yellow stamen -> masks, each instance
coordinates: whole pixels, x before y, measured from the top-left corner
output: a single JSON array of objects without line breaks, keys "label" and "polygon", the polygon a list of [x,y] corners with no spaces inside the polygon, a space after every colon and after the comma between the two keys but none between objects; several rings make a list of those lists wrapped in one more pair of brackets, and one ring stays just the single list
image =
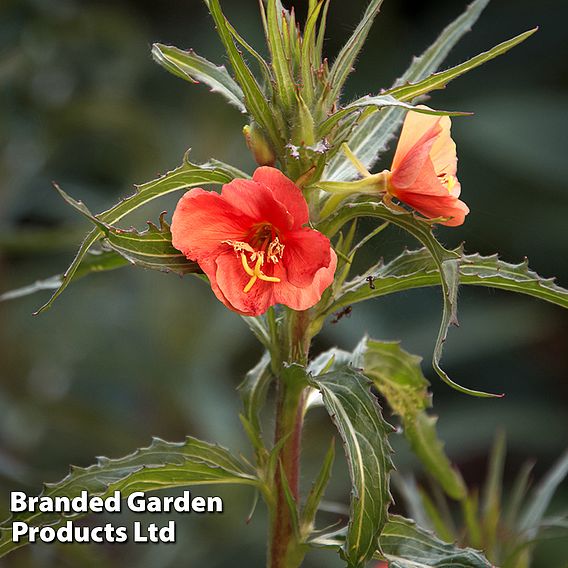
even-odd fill
[{"label": "yellow stamen", "polygon": [[[242,291],[246,294],[249,292],[258,280],[274,283],[282,282],[280,278],[266,275],[262,271],[262,267],[265,262],[265,258],[274,264],[278,263],[283,256],[285,245],[280,242],[278,236],[275,236],[272,241],[265,240],[262,244],[261,250],[255,250],[248,242],[227,240],[222,243],[233,247],[235,251],[240,257],[242,266],[245,272],[251,278]],[[254,262],[254,268],[251,268],[249,262]]]},{"label": "yellow stamen", "polygon": [[278,283],[282,279],[265,275],[261,270],[261,268],[264,263],[264,253],[258,251],[257,258],[254,269],[251,269],[247,261],[244,253],[241,254],[241,259],[246,272],[251,278],[243,290],[245,294],[249,292],[257,281],[258,280],[269,282]]},{"label": "yellow stamen", "polygon": [[449,175],[447,179],[447,188],[450,193],[456,184],[457,180],[455,176],[451,175]]},{"label": "yellow stamen", "polygon": [[241,259],[242,265],[245,271],[249,276],[254,277],[255,275],[254,271],[249,267],[248,262],[246,258],[245,252],[241,252]]}]

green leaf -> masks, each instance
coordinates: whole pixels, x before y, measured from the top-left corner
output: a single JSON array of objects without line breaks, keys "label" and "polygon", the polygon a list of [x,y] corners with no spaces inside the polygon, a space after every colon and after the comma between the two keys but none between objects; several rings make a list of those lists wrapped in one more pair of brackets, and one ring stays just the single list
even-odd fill
[{"label": "green leaf", "polygon": [[[260,482],[251,469],[233,456],[225,448],[188,437],[184,443],[171,443],[155,438],[149,447],[140,449],[126,457],[118,459],[98,458],[96,464],[86,468],[72,466],[69,474],[58,483],[46,484],[41,495],[50,497],[63,496],[72,498],[80,495],[81,491],[86,490],[90,496],[108,497],[115,491],[120,491],[123,498],[136,491],[150,491],[159,489],[208,484],[241,484],[258,486]],[[55,525],[64,520],[62,516],[56,513],[31,512],[15,514],[3,524],[0,530],[0,557],[16,548],[23,546],[26,542],[14,543],[11,539],[11,522],[20,521],[34,526]],[[67,513],[65,519],[70,517]],[[79,514],[72,518],[78,518]]]},{"label": "green leaf", "polygon": [[330,132],[340,121],[362,108],[366,108],[370,107],[378,109],[388,107],[399,107],[411,111],[419,112],[425,114],[440,116],[466,116],[470,114],[465,112],[447,111],[439,111],[423,106],[417,107],[401,101],[389,94],[384,95],[370,96],[365,96],[347,105],[323,122],[319,128],[319,137],[326,137]]},{"label": "green leaf", "polygon": [[229,74],[224,66],[217,66],[206,59],[196,54],[192,50],[184,51],[175,47],[157,43],[152,46],[152,53],[154,60],[171,73],[194,84],[202,82],[210,87],[211,91],[219,93],[242,112],[246,112],[243,91]]},{"label": "green leaf", "polygon": [[279,0],[267,0],[267,40],[272,59],[272,67],[276,83],[276,91],[283,107],[288,111],[292,109],[296,99],[294,89],[295,83],[292,71],[290,53],[285,51],[284,36],[289,37],[283,30],[284,10]]},{"label": "green leaf", "polygon": [[321,9],[324,5],[323,0],[319,0],[311,3],[304,31],[301,49],[302,96],[308,106],[312,105],[315,87],[314,82],[315,71],[321,66],[321,54],[317,53],[316,38],[317,23]]},{"label": "green leaf", "polygon": [[260,419],[260,411],[264,404],[269,386],[273,378],[270,366],[271,361],[269,353],[265,353],[257,365],[246,374],[245,378],[238,388],[244,407],[242,418],[246,421],[246,428],[257,453],[264,453],[265,446],[262,441],[262,435]]},{"label": "green leaf", "polygon": [[376,217],[389,222],[404,229],[422,243],[428,251],[441,276],[440,281],[442,289],[443,307],[442,319],[434,350],[432,365],[441,379],[453,388],[465,394],[483,397],[497,396],[491,394],[466,388],[454,382],[440,366],[440,361],[449,326],[457,324],[457,295],[459,283],[459,254],[455,251],[450,251],[444,248],[436,239],[429,224],[416,218],[413,214],[402,212],[396,212],[389,209],[382,203],[368,202],[359,203],[348,203],[335,214],[318,225],[318,229],[329,237],[334,236],[346,222],[359,217]]},{"label": "green leaf", "polygon": [[526,504],[518,524],[518,529],[525,534],[527,538],[531,539],[535,537],[539,531],[539,527],[546,512],[555,493],[568,474],[568,450],[563,455],[543,479],[535,488],[528,503]]},{"label": "green leaf", "polygon": [[314,65],[321,65],[323,62],[323,46],[325,39],[328,12],[329,10],[330,0],[325,0],[324,5],[317,36],[315,51],[314,56]]},{"label": "green leaf", "polygon": [[366,40],[375,18],[380,10],[383,0],[371,0],[364,14],[362,19],[345,45],[340,51],[331,68],[328,82],[330,89],[326,99],[333,104],[339,96],[348,77],[353,70],[356,59],[360,52]]},{"label": "green leaf", "polygon": [[104,235],[101,241],[103,245],[111,249],[119,254],[132,264],[145,268],[167,272],[173,272],[181,276],[191,273],[203,273],[197,263],[189,260],[177,249],[172,244],[172,237],[170,227],[165,218],[165,211],[159,217],[159,227],[148,221],[148,230],[140,232],[133,228],[129,230],[118,229],[99,221],[82,202],[75,200],[56,185],[57,190],[65,201],[97,226]]},{"label": "green leaf", "polygon": [[266,132],[278,153],[282,154],[282,141],[279,129],[274,118],[274,114],[267,99],[251,71],[236,46],[233,39],[233,33],[222,11],[218,0],[204,0],[215,22],[218,34],[225,48],[228,57],[235,74],[236,79],[243,91],[247,110],[256,121]]},{"label": "green leaf", "polygon": [[355,568],[363,565],[372,555],[376,548],[377,539],[387,519],[387,510],[391,500],[389,488],[389,472],[393,469],[390,446],[386,440],[391,428],[383,419],[376,399],[369,389],[370,383],[367,378],[351,369],[345,368],[310,379],[311,384],[321,392],[324,404],[339,432],[344,444],[352,485],[352,494],[349,524],[343,554],[349,565]]},{"label": "green leaf", "polygon": [[332,440],[319,473],[307,497],[302,511],[301,522],[301,530],[304,540],[310,535],[313,530],[316,516],[320,502],[330,479],[335,456],[335,439]]},{"label": "green leaf", "polygon": [[425,412],[431,405],[431,396],[428,390],[429,384],[421,370],[421,358],[404,351],[397,342],[381,342],[365,338],[357,350],[363,353],[363,371],[385,398],[391,408],[402,420],[404,434],[414,451],[425,467],[438,481],[449,496],[457,500],[463,499],[467,491],[463,479],[457,470],[453,468],[443,449],[443,445],[437,437],[436,428],[437,417],[430,416]]},{"label": "green leaf", "polygon": [[[490,0],[475,0],[456,20],[446,27],[437,39],[420,57],[414,58],[409,68],[401,78],[395,83],[395,87],[405,83],[416,83],[426,78],[437,70],[445,59],[450,51],[471,28],[477,20]],[[404,113],[401,109],[393,108],[387,108],[364,117],[362,121],[353,132],[348,140],[349,147],[367,168],[371,168],[394,135],[402,122]],[[352,179],[357,173],[352,164],[341,155],[337,155],[330,163],[324,176],[325,179],[337,181]]]},{"label": "green leaf", "polygon": [[503,432],[498,432],[495,438],[488,465],[488,470],[483,494],[482,505],[482,525],[486,536],[484,547],[490,557],[494,558],[496,550],[498,532],[501,516],[502,492],[504,469],[506,450],[506,439]]},{"label": "green leaf", "polygon": [[527,39],[536,32],[539,28],[534,28],[523,33],[509,40],[499,44],[490,50],[476,56],[461,64],[439,73],[435,73],[423,80],[417,83],[408,83],[404,85],[398,86],[385,92],[384,95],[390,95],[401,101],[411,101],[434,90],[443,89],[452,80],[466,73],[490,60],[495,58],[505,53],[514,47]]},{"label": "green leaf", "polygon": [[168,273],[172,272],[181,276],[192,273],[202,273],[201,269],[197,263],[187,259],[185,255],[172,245],[172,237],[169,224],[164,220],[164,212],[159,217],[159,227],[148,221],[148,230],[139,233],[136,229],[123,230],[110,226],[106,226],[106,236],[102,242],[133,264],[148,269],[157,270]]},{"label": "green leaf", "polygon": [[[477,551],[467,548],[462,549],[453,544],[444,543],[430,532],[420,528],[412,521],[396,515],[391,515],[379,538],[379,547],[382,552],[377,552],[375,558],[388,561],[389,568],[492,568],[491,564]],[[315,538],[309,543],[313,546],[336,549],[342,546],[345,538],[345,531],[342,530]]]},{"label": "green leaf", "polygon": [[[131,265],[127,260],[114,251],[93,250],[88,252],[84,257],[78,268],[73,275],[71,281],[75,281],[92,273],[113,270]],[[63,284],[63,275],[59,274],[49,278],[37,281],[29,285],[13,290],[4,293],[0,295],[0,302],[17,299],[44,290],[56,290]]]},{"label": "green leaf", "polygon": [[[351,305],[364,300],[411,289],[440,285],[439,269],[426,248],[414,251],[406,251],[387,264],[378,264],[362,275],[346,283],[336,301],[326,313],[331,313],[347,305]],[[556,285],[553,278],[544,278],[528,268],[528,260],[518,264],[513,264],[500,260],[497,255],[483,256],[477,254],[465,255],[461,249],[455,250],[461,257],[459,264],[460,284],[467,285],[490,287],[528,295],[568,309],[568,290]],[[369,284],[369,277],[373,277],[373,289]]]},{"label": "green leaf", "polygon": [[[100,221],[108,225],[112,225],[133,211],[157,198],[172,192],[193,187],[214,184],[225,184],[235,178],[236,170],[217,161],[209,164],[197,165],[190,163],[186,154],[183,164],[174,170],[157,179],[139,186],[135,194],[123,200],[113,207],[97,216]],[[92,246],[103,234],[100,228],[95,228],[87,235],[73,261],[63,276],[61,284],[47,303],[40,308],[36,313],[40,313],[49,308],[73,279],[75,273],[80,266],[87,252]]]}]

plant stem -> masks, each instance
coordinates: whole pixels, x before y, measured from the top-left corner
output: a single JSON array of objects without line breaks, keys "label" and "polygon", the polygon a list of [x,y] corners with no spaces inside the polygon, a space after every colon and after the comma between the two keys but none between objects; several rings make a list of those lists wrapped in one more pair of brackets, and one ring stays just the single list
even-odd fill
[{"label": "plant stem", "polygon": [[299,500],[299,473],[303,418],[304,386],[288,385],[281,381],[278,387],[278,404],[275,435],[275,444],[283,444],[278,457],[282,468],[276,467],[274,485],[276,494],[275,499],[275,506],[272,517],[272,525],[270,539],[270,568],[295,568],[301,564],[301,558],[296,561],[299,552],[297,539],[294,533],[294,525],[291,517],[292,513],[287,500],[282,472],[286,477],[286,481],[296,504]]},{"label": "plant stem", "polygon": [[[275,429],[275,447],[280,447],[278,459],[280,467],[276,467],[274,480],[275,496],[274,505],[271,516],[268,568],[296,568],[301,565],[305,552],[304,548],[295,531],[295,524],[292,515],[297,512],[292,510],[286,492],[288,488],[295,504],[299,505],[299,482],[301,443],[306,386],[305,382],[281,372],[277,388],[277,409]],[[288,317],[288,339],[289,361],[306,365],[310,340],[307,330],[311,321],[308,312],[289,312]]]}]

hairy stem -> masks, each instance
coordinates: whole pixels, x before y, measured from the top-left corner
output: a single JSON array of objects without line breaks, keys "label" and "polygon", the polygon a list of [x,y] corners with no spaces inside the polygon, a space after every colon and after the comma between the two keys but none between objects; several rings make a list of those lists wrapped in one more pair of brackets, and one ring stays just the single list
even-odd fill
[{"label": "hairy stem", "polygon": [[[305,382],[288,376],[283,371],[279,378],[277,390],[277,409],[275,429],[275,447],[280,447],[278,459],[280,467],[276,468],[274,481],[275,499],[271,517],[271,526],[269,548],[269,568],[297,568],[302,562],[305,552],[304,547],[295,533],[293,518],[295,511],[291,510],[289,500],[290,494],[297,506],[299,502],[299,481],[301,445],[305,397]],[[311,321],[308,312],[289,312],[288,317],[288,348],[289,356],[288,363],[306,364],[310,340],[307,330]]]}]

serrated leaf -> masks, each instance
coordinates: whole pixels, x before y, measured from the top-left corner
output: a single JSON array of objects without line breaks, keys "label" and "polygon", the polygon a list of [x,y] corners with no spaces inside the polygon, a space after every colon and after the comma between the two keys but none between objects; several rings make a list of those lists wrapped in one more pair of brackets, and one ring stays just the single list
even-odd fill
[{"label": "serrated leaf", "polygon": [[[136,491],[150,491],[159,489],[208,484],[241,484],[258,486],[260,482],[251,469],[233,456],[224,448],[189,437],[183,443],[171,443],[155,438],[149,447],[140,449],[121,459],[99,458],[96,464],[86,468],[72,467],[69,474],[58,483],[46,484],[41,495],[50,497],[63,496],[72,498],[80,495],[81,491],[86,490],[90,496],[108,497],[119,489],[123,498]],[[3,523],[0,529],[0,557],[16,548],[23,546],[25,542],[14,543],[11,539],[11,531],[9,527],[13,521],[21,521],[33,526],[56,525],[64,519],[57,513],[28,512],[15,514]],[[66,513],[65,518],[79,518],[80,514],[72,516]]]},{"label": "serrated leaf", "polygon": [[247,110],[259,125],[264,129],[278,153],[282,153],[283,143],[271,108],[268,101],[253,74],[242,57],[234,42],[230,26],[222,11],[218,0],[204,0],[215,22],[218,34],[224,46],[238,83],[243,91]]},{"label": "serrated leaf", "polygon": [[[196,165],[191,163],[186,155],[183,165],[152,181],[139,186],[135,194],[123,200],[113,207],[96,216],[100,221],[109,225],[113,225],[128,214],[155,199],[172,192],[193,187],[214,184],[225,184],[235,178],[236,169],[224,166],[221,162],[216,161],[210,164]],[[48,302],[35,313],[40,313],[49,308],[73,279],[75,273],[82,263],[86,253],[103,234],[100,229],[96,228],[89,232],[79,249],[73,261],[63,276],[61,285],[57,289]]]},{"label": "serrated leaf", "polygon": [[[397,515],[391,515],[388,520],[379,538],[379,546],[382,551],[374,556],[378,559],[388,561],[389,568],[492,568],[491,564],[485,559],[481,553],[469,548],[460,548],[454,544],[444,543],[430,532],[420,528],[412,521]],[[341,547],[345,538],[345,530],[340,530],[314,539],[310,542],[311,546],[335,549]]]},{"label": "serrated leaf", "polygon": [[[330,309],[328,313],[367,299],[416,288],[439,285],[440,281],[438,268],[426,248],[414,251],[406,251],[389,263],[376,265],[364,274],[346,283],[337,301]],[[467,255],[460,249],[455,250],[461,257],[459,264],[460,284],[465,285],[491,287],[528,295],[568,309],[568,290],[556,285],[553,278],[544,278],[528,268],[528,261],[517,264],[508,263],[499,259],[497,255],[483,256],[476,254]],[[369,277],[373,278],[372,289],[369,284]]]},{"label": "serrated leaf", "polygon": [[188,274],[202,273],[201,269],[197,263],[187,259],[185,255],[172,245],[171,229],[161,214],[158,226],[148,222],[149,227],[146,231],[140,232],[135,229],[123,230],[111,226],[107,226],[106,238],[102,239],[103,243],[133,264],[140,267],[165,272],[171,272],[182,276]]},{"label": "serrated leaf", "polygon": [[365,96],[347,105],[332,115],[320,125],[318,133],[320,137],[324,137],[328,135],[333,128],[341,121],[360,109],[365,108],[373,108],[378,109],[388,107],[397,107],[420,113],[438,116],[466,116],[471,113],[463,112],[436,110],[422,105],[417,107],[399,100],[388,94],[373,96]]},{"label": "serrated leaf", "polygon": [[359,217],[374,217],[387,221],[404,229],[424,245],[431,256],[433,262],[441,276],[439,280],[442,290],[443,307],[442,318],[434,349],[432,366],[442,380],[455,389],[465,394],[482,397],[488,397],[497,396],[491,394],[466,388],[453,381],[440,366],[440,361],[449,326],[457,324],[457,295],[459,284],[459,252],[446,250],[434,236],[430,225],[418,219],[411,213],[393,211],[389,209],[382,203],[368,202],[348,203],[335,214],[318,225],[318,229],[329,237],[335,235],[344,224]]},{"label": "serrated leaf", "polygon": [[351,73],[356,60],[366,40],[375,18],[379,12],[383,0],[371,0],[364,14],[362,19],[345,45],[340,51],[331,68],[328,81],[329,87],[329,93],[326,98],[332,105],[339,96],[348,77]]},{"label": "serrated leaf", "polygon": [[423,80],[417,83],[408,83],[388,90],[383,93],[385,95],[390,95],[401,101],[411,101],[434,90],[443,89],[449,82],[483,64],[505,53],[514,47],[527,39],[539,29],[535,28],[522,33],[507,41],[501,43],[488,51],[478,55],[461,64],[439,73],[435,73]]},{"label": "serrated leaf", "polygon": [[[456,20],[446,27],[433,44],[419,57],[414,58],[409,68],[399,80],[395,83],[394,87],[407,83],[419,82],[438,70],[450,51],[470,29],[477,20],[490,0],[475,0]],[[365,117],[360,124],[356,127],[348,140],[348,145],[355,154],[369,170],[377,160],[379,155],[386,147],[401,124],[405,113],[401,110],[396,108],[387,108]],[[336,181],[352,179],[357,173],[352,164],[341,155],[337,155],[330,163],[325,173],[325,179]]]},{"label": "serrated leaf", "polygon": [[[72,277],[72,282],[93,273],[113,270],[131,265],[127,260],[114,251],[90,250],[81,263],[77,270]],[[37,281],[29,285],[13,290],[4,293],[0,295],[0,302],[17,299],[44,290],[56,290],[63,284],[63,275],[61,274],[49,278]]]},{"label": "serrated leaf", "polygon": [[222,95],[234,106],[245,114],[246,108],[244,104],[244,95],[242,90],[229,74],[224,66],[218,66],[198,55],[192,50],[184,51],[175,47],[157,43],[152,46],[152,55],[155,61],[171,73],[192,83],[203,83],[210,87],[211,91]]},{"label": "serrated leaf", "polygon": [[182,276],[191,273],[203,273],[197,263],[189,260],[178,250],[172,244],[172,237],[170,227],[165,218],[165,212],[160,215],[159,226],[149,222],[147,231],[140,232],[133,228],[128,230],[120,229],[102,222],[90,212],[88,208],[81,202],[73,199],[60,188],[55,186],[64,200],[97,226],[104,235],[101,240],[102,244],[119,254],[129,262],[143,268],[175,273]]},{"label": "serrated leaf", "polygon": [[402,420],[404,434],[416,454],[424,466],[438,481],[449,496],[457,500],[465,497],[466,489],[463,479],[457,470],[453,468],[436,433],[436,417],[427,415],[426,410],[431,407],[431,396],[428,390],[429,384],[421,370],[421,358],[410,354],[402,349],[398,342],[381,342],[370,339],[364,339],[358,351],[363,353],[363,371],[385,398],[391,408]]},{"label": "serrated leaf", "polygon": [[392,429],[383,419],[376,399],[369,389],[370,383],[367,378],[352,369],[345,368],[310,379],[311,384],[321,392],[324,404],[339,432],[344,445],[352,484],[352,494],[349,524],[343,554],[351,567],[361,567],[372,555],[376,548],[377,539],[387,519],[387,510],[391,500],[389,488],[389,473],[392,469],[391,449],[386,437]]}]

